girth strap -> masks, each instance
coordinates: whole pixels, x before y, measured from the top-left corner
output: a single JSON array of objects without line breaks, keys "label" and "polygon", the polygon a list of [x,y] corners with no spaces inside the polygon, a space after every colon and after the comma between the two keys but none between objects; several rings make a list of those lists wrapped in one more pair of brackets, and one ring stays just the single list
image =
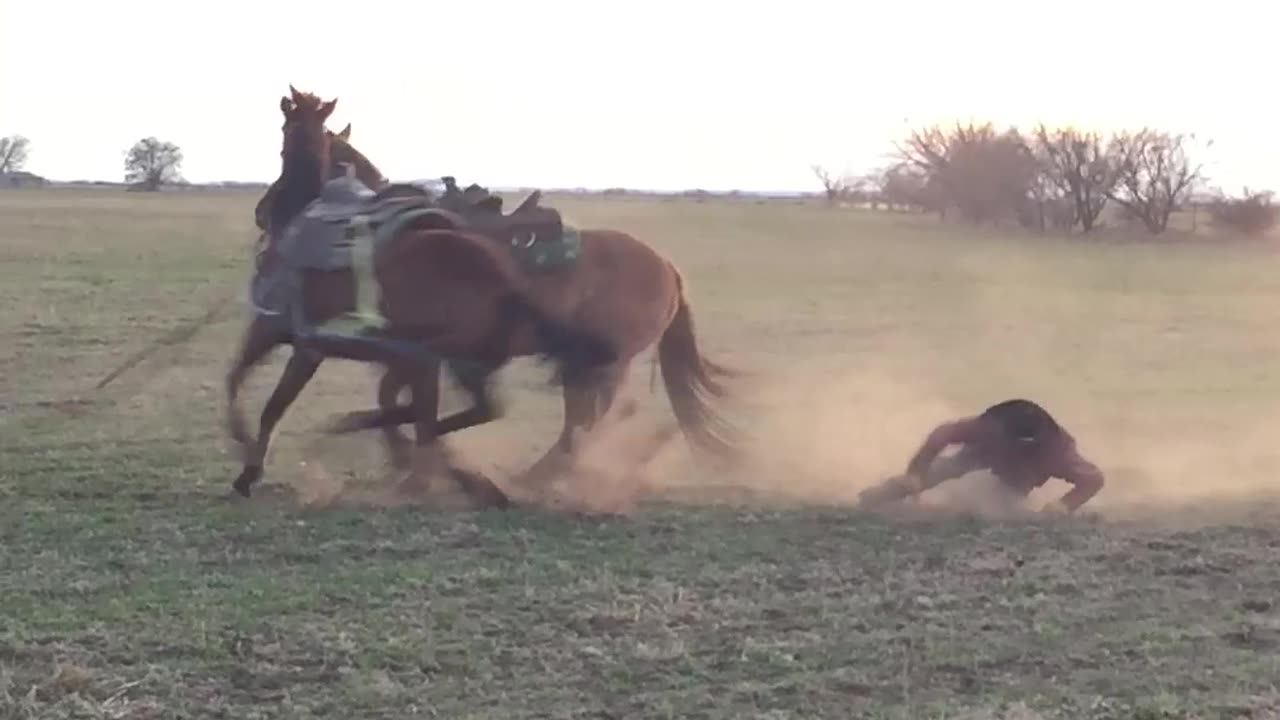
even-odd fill
[{"label": "girth strap", "polygon": [[374,271],[373,257],[375,243],[368,216],[362,213],[352,218],[350,222],[352,234],[352,267],[356,298],[355,318],[362,324],[377,329],[385,327],[387,321],[378,308],[378,289]]}]

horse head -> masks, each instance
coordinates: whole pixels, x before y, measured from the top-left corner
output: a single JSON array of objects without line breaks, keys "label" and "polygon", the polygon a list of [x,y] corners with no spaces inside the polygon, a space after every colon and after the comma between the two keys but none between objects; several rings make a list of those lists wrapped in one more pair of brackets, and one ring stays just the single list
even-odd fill
[{"label": "horse head", "polygon": [[350,165],[353,169],[356,177],[363,183],[369,187],[376,190],[386,186],[389,182],[385,175],[362,153],[350,143],[351,126],[350,122],[339,133],[330,133],[331,151],[330,178],[335,178],[343,175],[343,165]]},{"label": "horse head", "polygon": [[318,196],[330,172],[330,150],[332,134],[325,129],[325,122],[335,109],[337,100],[323,101],[314,94],[300,92],[290,85],[290,95],[281,97],[280,109],[283,116],[281,157],[282,168],[271,203],[269,215],[269,230],[273,236],[284,228],[306,205]]}]

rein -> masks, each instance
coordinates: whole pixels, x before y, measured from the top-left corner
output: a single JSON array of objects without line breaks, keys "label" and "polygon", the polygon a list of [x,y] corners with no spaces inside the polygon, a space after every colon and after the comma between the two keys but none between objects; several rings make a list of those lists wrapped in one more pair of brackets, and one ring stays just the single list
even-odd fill
[{"label": "rein", "polygon": [[[132,355],[105,376],[94,386],[94,390],[101,390],[124,373],[161,348],[180,344],[189,340],[205,327],[216,321],[219,315],[231,302],[238,292],[232,290],[221,295],[202,315],[191,321],[174,328]],[[264,230],[253,243],[255,267],[259,266],[264,256],[270,249],[270,244],[267,240],[267,234]]]}]

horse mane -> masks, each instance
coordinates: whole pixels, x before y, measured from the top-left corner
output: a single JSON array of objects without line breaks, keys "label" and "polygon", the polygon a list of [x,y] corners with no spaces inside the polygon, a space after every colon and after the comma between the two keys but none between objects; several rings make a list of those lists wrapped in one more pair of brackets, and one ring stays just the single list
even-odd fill
[{"label": "horse mane", "polygon": [[368,186],[376,190],[386,185],[388,180],[378,167],[348,141],[339,135],[327,131],[329,136],[331,144],[331,162],[348,162],[355,166],[357,177]]}]

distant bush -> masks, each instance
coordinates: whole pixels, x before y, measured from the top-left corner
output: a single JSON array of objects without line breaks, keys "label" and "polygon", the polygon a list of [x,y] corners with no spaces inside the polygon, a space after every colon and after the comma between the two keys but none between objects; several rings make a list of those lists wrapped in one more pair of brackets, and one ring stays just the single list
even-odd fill
[{"label": "distant bush", "polygon": [[1272,230],[1280,220],[1280,208],[1272,204],[1273,193],[1269,191],[1251,192],[1246,188],[1241,197],[1219,197],[1212,201],[1208,207],[1211,222],[1216,227],[1233,231],[1250,236],[1260,236]]}]

